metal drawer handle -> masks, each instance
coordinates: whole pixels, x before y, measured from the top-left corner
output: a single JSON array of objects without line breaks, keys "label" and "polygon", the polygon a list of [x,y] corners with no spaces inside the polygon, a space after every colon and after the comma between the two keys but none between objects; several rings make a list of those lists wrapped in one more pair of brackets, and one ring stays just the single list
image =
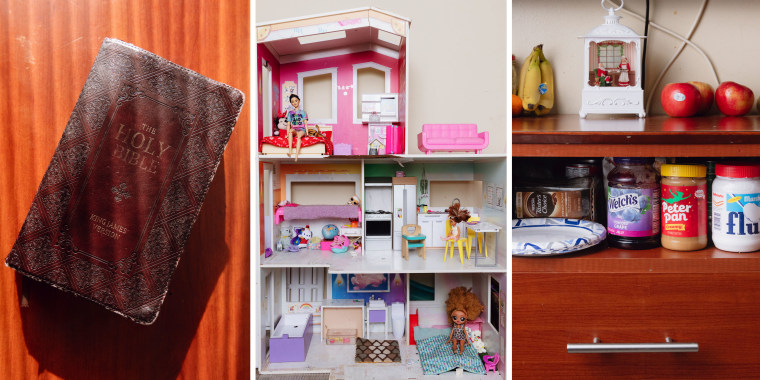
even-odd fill
[{"label": "metal drawer handle", "polygon": [[665,343],[601,343],[600,338],[594,338],[594,343],[571,343],[567,344],[567,353],[630,353],[653,352],[698,352],[699,348],[699,343],[677,343],[672,341],[668,336]]}]

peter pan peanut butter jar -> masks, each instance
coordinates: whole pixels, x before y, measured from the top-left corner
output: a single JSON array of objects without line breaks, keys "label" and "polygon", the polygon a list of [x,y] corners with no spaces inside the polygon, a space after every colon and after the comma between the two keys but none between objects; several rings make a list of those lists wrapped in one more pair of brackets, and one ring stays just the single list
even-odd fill
[{"label": "peter pan peanut butter jar", "polygon": [[706,166],[694,164],[663,164],[661,168],[661,243],[664,248],[680,251],[691,251],[705,248],[708,242],[707,223]]}]

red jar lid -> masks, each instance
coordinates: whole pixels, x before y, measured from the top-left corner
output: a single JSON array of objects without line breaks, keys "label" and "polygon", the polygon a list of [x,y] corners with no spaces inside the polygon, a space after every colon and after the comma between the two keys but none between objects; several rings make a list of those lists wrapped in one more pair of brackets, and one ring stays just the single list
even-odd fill
[{"label": "red jar lid", "polygon": [[716,176],[735,178],[747,178],[760,177],[760,164],[736,162],[730,162],[732,163],[718,164],[715,165],[715,172]]}]

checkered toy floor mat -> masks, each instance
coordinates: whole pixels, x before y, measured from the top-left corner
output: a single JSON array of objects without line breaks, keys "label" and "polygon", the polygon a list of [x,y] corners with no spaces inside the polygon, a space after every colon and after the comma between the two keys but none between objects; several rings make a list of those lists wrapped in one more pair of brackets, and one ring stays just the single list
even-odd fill
[{"label": "checkered toy floor mat", "polygon": [[355,361],[358,363],[396,363],[401,362],[400,350],[398,341],[394,340],[372,340],[361,338],[356,338],[356,350]]}]

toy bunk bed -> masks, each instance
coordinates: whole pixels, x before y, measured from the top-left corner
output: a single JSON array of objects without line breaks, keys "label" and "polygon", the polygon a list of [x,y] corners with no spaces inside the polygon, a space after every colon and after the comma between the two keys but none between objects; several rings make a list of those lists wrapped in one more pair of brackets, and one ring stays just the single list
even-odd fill
[{"label": "toy bunk bed", "polygon": [[274,219],[274,223],[278,224],[285,220],[294,220],[298,219],[303,220],[330,218],[343,218],[350,219],[357,218],[360,223],[362,219],[362,212],[360,207],[355,205],[300,205],[289,207],[281,207],[276,210]]},{"label": "toy bunk bed", "polygon": [[[302,137],[302,141],[300,155],[333,155],[332,126],[323,126],[319,125],[319,130],[325,137],[306,136]],[[287,154],[289,150],[288,147],[288,141],[284,131],[281,131],[280,136],[265,136],[259,143],[259,152],[262,154]],[[297,140],[294,136],[292,140],[293,154],[295,154]]]}]

